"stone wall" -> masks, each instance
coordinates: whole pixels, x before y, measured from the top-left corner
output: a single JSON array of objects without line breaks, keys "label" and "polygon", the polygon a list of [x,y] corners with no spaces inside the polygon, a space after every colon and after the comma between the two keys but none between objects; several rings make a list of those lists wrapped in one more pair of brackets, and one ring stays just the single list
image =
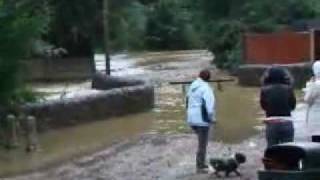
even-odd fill
[{"label": "stone wall", "polygon": [[81,58],[71,58],[49,59],[34,59],[26,61],[26,66],[25,70],[28,75],[27,77],[29,81],[61,81],[78,80],[89,79],[92,75],[91,71],[90,58],[79,57]]},{"label": "stone wall", "polygon": [[[267,69],[272,66],[270,65],[254,65],[246,64],[248,65],[244,65],[240,66],[236,74],[237,74],[239,80],[239,84],[245,86],[260,86],[261,84],[261,79],[266,69]],[[304,86],[307,80],[309,80],[312,74],[311,68],[310,64],[306,63],[298,63],[300,64],[295,64],[281,65],[279,65],[288,69],[292,75],[294,79],[294,86],[298,88],[300,88]]]},{"label": "stone wall", "polygon": [[[27,113],[37,117],[37,124],[40,131],[74,125],[108,118],[118,116],[145,111],[152,108],[154,105],[154,89],[152,85],[140,81],[138,84],[107,90],[102,90],[105,88],[100,88],[97,90],[92,90],[81,96],[75,98],[58,100],[37,104],[29,104],[23,107]],[[105,82],[113,81],[117,83],[116,78],[112,78],[104,77],[106,78]],[[96,80],[94,79],[92,84],[97,84]],[[121,82],[125,82],[125,79],[121,78]],[[127,83],[132,83],[130,79]],[[103,86],[103,83],[98,85]]]},{"label": "stone wall", "polygon": [[94,89],[103,90],[107,90],[115,88],[126,87],[140,85],[146,83],[142,80],[138,80],[136,79],[117,77],[107,76],[104,74],[98,73],[93,76],[92,87]]}]

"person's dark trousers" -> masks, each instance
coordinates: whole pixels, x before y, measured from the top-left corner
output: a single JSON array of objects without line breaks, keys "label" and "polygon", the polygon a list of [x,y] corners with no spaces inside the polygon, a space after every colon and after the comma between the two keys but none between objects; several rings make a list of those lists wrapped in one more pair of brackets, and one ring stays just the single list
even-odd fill
[{"label": "person's dark trousers", "polygon": [[196,126],[192,126],[193,131],[195,132],[198,138],[198,148],[196,156],[196,165],[197,169],[202,169],[207,167],[206,162],[206,154],[208,142],[208,139],[209,127]]},{"label": "person's dark trousers", "polygon": [[290,142],[293,142],[294,138],[294,126],[292,121],[285,121],[283,122],[271,123],[267,123],[266,126],[266,134],[267,146],[270,147],[273,145]]}]

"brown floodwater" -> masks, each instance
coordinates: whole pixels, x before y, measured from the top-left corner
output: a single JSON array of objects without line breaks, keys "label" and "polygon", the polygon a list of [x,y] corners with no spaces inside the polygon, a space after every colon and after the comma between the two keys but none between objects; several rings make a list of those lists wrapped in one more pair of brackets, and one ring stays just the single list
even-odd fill
[{"label": "brown floodwater", "polygon": [[21,147],[15,150],[9,151],[1,149],[0,154],[0,175],[10,175],[45,167],[46,166],[53,165],[65,160],[69,160],[73,157],[93,152],[107,146],[109,146],[123,139],[132,137],[149,130],[152,124],[150,120],[150,114],[146,113],[142,113],[142,114],[127,116],[80,125],[73,127],[55,130],[42,134],[39,137],[40,150],[38,152],[30,153],[26,153],[23,149],[23,140],[21,143]]},{"label": "brown floodwater", "polygon": [[[221,141],[225,143],[238,143],[248,138],[257,133],[257,126],[261,126],[261,123],[257,120],[262,114],[259,106],[258,105],[258,88],[247,88],[238,86],[236,83],[225,83],[223,86],[223,91],[218,91],[214,84],[211,85],[215,88],[215,93],[217,104],[217,124],[211,129],[211,139],[217,141]],[[165,133],[192,132],[185,122],[184,95],[182,87],[178,86],[175,87],[169,86],[164,87],[160,87],[158,94],[160,100],[158,103],[158,107],[156,115],[156,120],[154,128],[161,132]]]},{"label": "brown floodwater", "polygon": [[[164,85],[156,88],[156,106],[151,112],[142,113],[100,121],[52,131],[40,135],[40,140],[41,150],[32,154],[28,154],[20,148],[16,150],[10,151],[1,150],[0,155],[0,174],[14,174],[18,172],[29,171],[60,162],[74,156],[95,151],[119,141],[136,136],[142,133],[187,133],[191,132],[185,122],[184,96],[181,86],[175,86]],[[237,143],[248,138],[257,133],[255,126],[259,125],[257,120],[259,109],[256,101],[257,89],[253,88],[245,88],[237,86],[235,83],[228,83],[223,86],[223,92],[215,90],[217,101],[217,119],[218,123],[212,132],[212,140],[221,141],[225,143]]]},{"label": "brown floodwater", "polygon": [[[40,146],[40,151],[28,155],[23,149],[23,141],[20,148],[10,151],[0,150],[0,176],[16,174],[38,169],[61,163],[66,160],[69,160],[80,155],[92,153],[100,149],[110,146],[116,142],[146,133],[164,133],[168,134],[177,133],[190,133],[191,131],[185,122],[185,117],[184,94],[181,85],[172,86],[165,82],[161,82],[156,88],[156,107],[148,112],[113,118],[67,128],[51,131],[44,133],[39,136]],[[257,131],[255,127],[260,125],[257,119],[260,111],[257,101],[258,89],[240,87],[235,83],[225,83],[222,91],[215,90],[215,94],[217,99],[217,125],[213,129],[211,135],[211,140],[220,141],[227,143],[238,143],[256,134]],[[206,54],[195,55],[193,51],[190,60],[203,58],[205,62],[209,59]],[[179,72],[179,69],[172,69],[172,75],[186,73],[183,71]],[[193,68],[191,63],[190,69],[186,69],[186,64],[185,62],[182,69],[190,73]],[[161,71],[157,72],[166,76],[168,71]],[[79,85],[68,85],[71,87],[75,87],[79,88]],[[147,57],[158,56],[158,54],[152,54]],[[186,54],[180,58],[186,59]],[[180,54],[173,57],[179,58]],[[177,64],[172,64],[176,67],[179,68]],[[155,64],[160,62],[156,59]],[[146,63],[141,66],[148,66]],[[175,60],[170,59],[170,63]],[[84,88],[88,83],[84,83]],[[178,73],[173,72],[178,70]],[[56,88],[50,88],[51,90]]]}]

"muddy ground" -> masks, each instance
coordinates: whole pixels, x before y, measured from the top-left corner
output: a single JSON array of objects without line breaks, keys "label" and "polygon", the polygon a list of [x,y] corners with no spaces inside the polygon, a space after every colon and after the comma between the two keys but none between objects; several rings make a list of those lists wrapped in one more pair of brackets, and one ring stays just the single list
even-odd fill
[{"label": "muddy ground", "polygon": [[74,180],[72,179],[83,180],[91,179],[100,180],[198,180],[221,179],[244,180],[257,180],[257,170],[262,168],[261,158],[265,144],[261,134],[240,144],[230,145],[222,144],[218,142],[210,142],[208,148],[208,157],[226,157],[235,152],[242,152],[247,155],[248,161],[240,167],[241,177],[232,176],[228,178],[218,178],[211,174],[197,174],[195,171],[195,155],[197,143],[195,135],[189,134],[170,135],[150,134],[145,134],[143,136],[120,143],[112,147],[90,156],[84,157],[65,164],[60,167],[26,176],[17,177],[16,180],[43,180],[41,179],[54,180],[62,179],[65,180]]}]

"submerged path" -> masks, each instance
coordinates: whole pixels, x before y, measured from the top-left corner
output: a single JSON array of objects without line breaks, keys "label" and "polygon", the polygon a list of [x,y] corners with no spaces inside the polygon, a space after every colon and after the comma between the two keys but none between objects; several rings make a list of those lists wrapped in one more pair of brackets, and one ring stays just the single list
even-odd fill
[{"label": "submerged path", "polygon": [[[115,75],[146,78],[156,84],[156,108],[150,113],[130,117],[130,123],[126,124],[126,117],[119,120],[115,119],[111,122],[103,122],[95,124],[91,127],[97,128],[96,132],[92,129],[83,127],[82,129],[69,131],[89,131],[80,134],[90,136],[90,132],[100,137],[94,138],[73,134],[75,140],[79,138],[77,146],[85,148],[86,144],[81,145],[81,138],[86,139],[85,143],[92,141],[96,147],[106,139],[109,143],[118,140],[119,133],[122,139],[128,139],[120,142],[115,145],[104,148],[98,152],[89,154],[81,158],[76,158],[53,168],[11,178],[19,180],[40,180],[44,179],[55,180],[84,179],[127,180],[198,180],[217,179],[208,175],[200,175],[195,173],[194,155],[196,150],[196,138],[184,124],[184,112],[182,90],[180,86],[169,86],[167,82],[178,80],[189,80],[195,78],[200,69],[210,66],[211,56],[207,51],[180,51],[178,52],[152,53],[137,54],[130,57],[126,55],[115,56],[112,71]],[[257,180],[256,171],[262,167],[261,160],[265,144],[262,124],[256,118],[262,115],[258,104],[258,88],[244,88],[231,84],[224,87],[224,92],[216,92],[219,104],[218,115],[219,124],[211,133],[214,138],[209,144],[209,157],[228,156],[234,152],[244,152],[248,157],[248,162],[239,169],[243,174],[242,178],[234,177],[229,179]],[[37,85],[38,89],[58,94],[61,89],[72,93],[88,87],[88,81],[80,84],[69,84],[67,88],[54,85],[45,86]],[[294,115],[302,121],[305,109],[303,105],[299,105]],[[63,132],[65,136],[71,136],[66,128]],[[73,140],[72,137],[64,139]],[[218,71],[218,75],[224,74]],[[112,130],[108,129],[111,124]]]},{"label": "submerged path", "polygon": [[[195,168],[194,155],[196,151],[196,147],[197,141],[195,136],[190,134],[163,135],[157,134],[147,134],[131,139],[96,153],[92,155],[77,159],[59,167],[45,171],[15,178],[18,180],[28,180],[30,179],[39,180],[43,179],[54,180],[62,179],[67,180],[74,180],[72,179],[83,180],[91,179],[108,180],[207,180],[220,179],[208,174],[195,174]],[[261,132],[255,136],[236,144],[227,144],[219,142],[209,142],[208,149],[208,157],[227,157],[236,152],[242,152],[247,155],[248,161],[240,167],[240,172],[242,173],[242,177],[233,176],[227,179],[236,180],[257,180],[257,170],[264,168],[261,159],[266,146],[263,131],[259,131]],[[300,120],[305,112],[305,104],[299,104],[297,109],[293,115]],[[305,135],[298,130],[297,140],[303,140]],[[297,127],[301,123],[298,119]]]}]

